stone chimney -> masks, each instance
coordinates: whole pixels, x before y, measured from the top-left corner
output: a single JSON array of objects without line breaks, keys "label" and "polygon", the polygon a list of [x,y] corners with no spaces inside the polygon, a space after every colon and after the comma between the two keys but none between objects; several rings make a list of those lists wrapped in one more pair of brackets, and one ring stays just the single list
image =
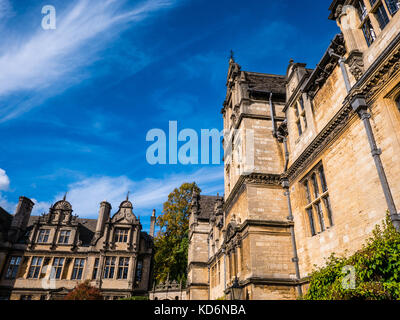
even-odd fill
[{"label": "stone chimney", "polygon": [[8,233],[8,240],[11,242],[16,242],[23,234],[27,227],[29,220],[34,204],[31,200],[25,197],[20,197],[19,202],[17,206],[15,214],[12,221],[10,229]]},{"label": "stone chimney", "polygon": [[151,237],[154,237],[155,229],[156,215],[156,211],[154,208],[153,213],[151,217],[150,234]]},{"label": "stone chimney", "polygon": [[101,237],[103,234],[105,226],[106,221],[109,219],[111,210],[112,209],[111,204],[105,201],[103,201],[100,205],[99,216],[97,221],[96,230],[96,238]]}]

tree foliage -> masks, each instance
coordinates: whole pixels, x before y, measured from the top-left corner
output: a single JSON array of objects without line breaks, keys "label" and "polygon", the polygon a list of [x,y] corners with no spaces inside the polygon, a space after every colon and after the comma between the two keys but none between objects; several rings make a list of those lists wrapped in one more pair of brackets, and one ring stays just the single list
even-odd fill
[{"label": "tree foliage", "polygon": [[72,291],[66,296],[64,300],[103,300],[103,297],[100,290],[90,285],[90,281],[88,280],[76,286],[73,291]]},{"label": "tree foliage", "polygon": [[185,183],[169,194],[168,201],[164,203],[162,215],[157,218],[157,225],[160,229],[155,239],[154,276],[157,283],[165,282],[169,278],[170,281],[175,280],[184,284],[186,283],[187,271],[188,239],[189,227],[190,205],[193,192],[195,190],[200,193],[201,191],[195,183]]},{"label": "tree foliage", "polygon": [[[306,300],[400,300],[400,233],[396,231],[388,215],[382,226],[378,225],[373,232],[373,236],[366,243],[363,248],[348,258],[344,257],[337,257],[334,253],[328,258],[325,266],[314,271],[311,275],[311,280],[308,293],[302,298]],[[349,273],[342,269],[347,266],[354,267],[355,275],[355,287],[347,289],[343,284],[347,281]]]}]

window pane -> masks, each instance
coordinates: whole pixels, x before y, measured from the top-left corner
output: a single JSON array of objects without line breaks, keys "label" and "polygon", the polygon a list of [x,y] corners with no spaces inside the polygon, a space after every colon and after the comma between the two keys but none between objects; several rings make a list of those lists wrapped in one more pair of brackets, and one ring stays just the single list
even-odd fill
[{"label": "window pane", "polygon": [[312,207],[307,209],[308,219],[309,217],[310,228],[312,236],[315,236],[316,234],[315,229],[315,225],[313,216]]},{"label": "window pane", "polygon": [[320,180],[323,192],[326,192],[328,189],[325,176],[324,170],[322,166],[318,169],[319,172]]},{"label": "window pane", "polygon": [[321,232],[325,231],[325,224],[323,214],[321,202],[318,202],[315,206],[317,214],[319,220],[320,228]]},{"label": "window pane", "polygon": [[142,271],[143,263],[140,259],[137,263],[136,278],[136,282],[140,282],[142,278]]},{"label": "window pane", "polygon": [[298,133],[300,137],[302,134],[302,129],[301,124],[299,119],[296,123],[298,129]]},{"label": "window pane", "polygon": [[374,30],[369,19],[367,19],[362,27],[362,28],[366,41],[369,47],[375,40],[377,38]]},{"label": "window pane", "polygon": [[331,207],[330,200],[329,196],[325,198],[324,197],[324,202],[328,215],[329,222],[331,227],[334,225],[333,220]]},{"label": "window pane", "polygon": [[380,4],[378,7],[377,11],[376,11],[375,15],[379,23],[381,29],[383,30],[389,22],[389,18],[387,14],[386,10],[383,5],[384,4]]},{"label": "window pane", "polygon": [[304,101],[302,95],[299,100],[299,102],[302,112],[305,108],[304,107]]},{"label": "window pane", "polygon": [[359,16],[361,21],[363,21],[365,17],[366,17],[368,12],[367,13],[367,9],[363,1],[364,0],[358,0],[357,3],[357,8]]},{"label": "window pane", "polygon": [[319,196],[319,189],[317,179],[315,174],[313,174],[312,177],[312,181],[313,185],[314,193],[315,198],[318,198]]},{"label": "window pane", "polygon": [[306,192],[306,196],[308,204],[310,204],[312,202],[311,197],[309,186],[308,180],[307,179],[304,183],[305,190]]},{"label": "window pane", "polygon": [[400,4],[399,0],[385,0],[387,6],[391,15],[394,15],[400,8]]}]

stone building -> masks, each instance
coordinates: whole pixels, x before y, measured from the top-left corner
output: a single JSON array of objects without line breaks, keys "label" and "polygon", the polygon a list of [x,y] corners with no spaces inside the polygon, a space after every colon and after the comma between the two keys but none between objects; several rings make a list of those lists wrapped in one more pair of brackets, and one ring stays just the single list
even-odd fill
[{"label": "stone building", "polygon": [[381,223],[389,210],[393,223],[399,230],[400,182],[400,3],[396,0],[336,0],[331,3],[329,19],[336,21],[341,32],[335,36],[315,69],[307,68],[306,64],[290,61],[285,76],[245,72],[231,57],[227,80],[227,94],[222,111],[225,130],[231,134],[224,141],[225,150],[233,150],[225,156],[225,198],[208,198],[194,193],[190,227],[188,299],[216,299],[229,295],[235,279],[242,290],[241,299],[294,299],[306,291],[308,278],[315,265],[322,266],[331,253],[350,254],[361,248],[376,225]]},{"label": "stone building", "polygon": [[99,216],[97,220],[77,218],[73,213],[72,206],[65,198],[52,206],[47,214],[40,216],[31,216],[33,201],[21,196],[14,216],[0,208],[0,299],[23,300],[38,300],[61,299],[80,283],[88,279],[91,285],[100,289],[104,298],[113,300],[130,296],[147,295],[151,287],[151,275],[155,218],[155,210],[151,219],[151,228],[150,235],[142,231],[142,224],[133,212],[133,206],[128,198],[121,203],[117,212],[111,216],[111,206],[107,201],[100,204]]},{"label": "stone building", "polygon": [[174,280],[172,282],[168,280],[166,282],[162,283],[156,285],[154,282],[153,286],[153,290],[149,293],[149,299],[152,300],[186,300],[186,289],[182,284]]}]

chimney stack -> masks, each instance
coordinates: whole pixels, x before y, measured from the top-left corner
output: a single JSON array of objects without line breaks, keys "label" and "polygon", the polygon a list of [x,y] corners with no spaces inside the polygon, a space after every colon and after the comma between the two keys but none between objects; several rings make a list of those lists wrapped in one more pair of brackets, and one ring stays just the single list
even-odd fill
[{"label": "chimney stack", "polygon": [[156,215],[156,211],[154,208],[151,218],[150,232],[150,236],[154,238],[155,229]]},{"label": "chimney stack", "polygon": [[34,204],[30,199],[25,197],[21,196],[18,203],[15,214],[12,221],[10,229],[8,233],[8,240],[11,242],[16,242],[20,238],[27,227],[29,220]]},{"label": "chimney stack", "polygon": [[97,221],[96,230],[96,235],[97,237],[101,237],[103,234],[106,221],[109,219],[111,210],[112,209],[111,204],[106,201],[103,201],[100,205],[99,216]]}]

